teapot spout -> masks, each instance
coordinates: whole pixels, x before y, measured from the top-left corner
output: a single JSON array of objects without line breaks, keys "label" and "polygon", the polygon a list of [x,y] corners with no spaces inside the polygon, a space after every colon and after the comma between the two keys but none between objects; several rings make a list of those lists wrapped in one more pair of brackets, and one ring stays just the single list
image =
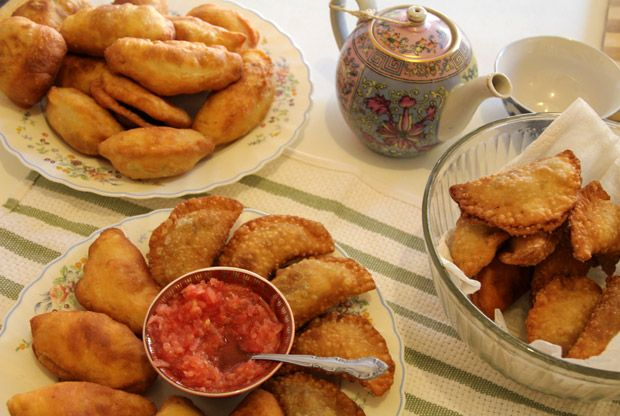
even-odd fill
[{"label": "teapot spout", "polygon": [[445,141],[453,137],[465,128],[477,109],[481,102],[488,98],[496,97],[504,99],[509,97],[512,92],[512,85],[508,77],[502,73],[496,72],[480,77],[468,82],[460,84],[455,87],[449,92],[441,114],[438,129],[438,137],[440,141]]}]

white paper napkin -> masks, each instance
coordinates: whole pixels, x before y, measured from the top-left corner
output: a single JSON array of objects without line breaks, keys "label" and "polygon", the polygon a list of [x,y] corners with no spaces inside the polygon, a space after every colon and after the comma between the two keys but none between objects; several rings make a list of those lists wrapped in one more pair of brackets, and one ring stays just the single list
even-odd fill
[{"label": "white paper napkin", "polygon": [[[519,155],[501,169],[505,170],[535,161],[542,158],[556,155],[566,149],[572,150],[581,162],[582,182],[584,186],[593,180],[599,180],[615,204],[620,204],[620,139],[587,103],[581,99],[577,99],[555,120],[546,128],[544,132]],[[503,313],[499,310],[495,310],[495,321],[499,327],[517,337],[525,339],[524,321],[529,305],[527,297],[523,297]],[[452,261],[447,242],[453,233],[448,232],[441,240],[438,250],[446,267],[457,286],[466,295],[476,292],[481,287],[479,282],[466,276]],[[598,356],[583,360],[567,359],[565,360],[605,370],[620,371],[620,335],[617,335],[610,343],[605,351]],[[561,359],[561,347],[544,341],[538,340],[530,344],[532,347]],[[592,276],[600,285],[604,283],[604,275],[597,269],[593,269]]]}]

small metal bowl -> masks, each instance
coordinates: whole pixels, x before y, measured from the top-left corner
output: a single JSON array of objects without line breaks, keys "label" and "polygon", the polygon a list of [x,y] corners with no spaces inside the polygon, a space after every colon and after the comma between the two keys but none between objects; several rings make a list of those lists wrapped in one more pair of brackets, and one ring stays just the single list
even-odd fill
[{"label": "small metal bowl", "polygon": [[145,318],[143,330],[143,341],[147,356],[151,364],[160,376],[168,383],[174,387],[192,395],[214,398],[221,398],[241,394],[255,388],[267,380],[281,367],[282,363],[270,362],[268,371],[262,376],[249,384],[240,386],[231,391],[208,391],[204,391],[186,386],[162,369],[153,363],[156,359],[154,354],[155,341],[149,332],[147,324],[160,304],[167,303],[189,285],[205,281],[214,278],[226,283],[234,283],[248,288],[253,292],[257,294],[271,307],[277,318],[284,326],[282,337],[279,348],[275,353],[288,354],[293,344],[295,328],[293,314],[291,309],[283,294],[270,282],[257,274],[247,270],[230,267],[211,267],[190,272],[178,278],[163,288],[151,304]]}]

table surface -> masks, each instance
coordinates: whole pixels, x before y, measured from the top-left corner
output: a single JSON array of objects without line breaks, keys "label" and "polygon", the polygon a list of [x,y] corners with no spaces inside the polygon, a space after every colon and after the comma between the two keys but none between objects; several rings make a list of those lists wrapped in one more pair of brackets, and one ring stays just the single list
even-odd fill
[{"label": "table surface", "polygon": [[[274,2],[270,0],[237,0],[240,4],[255,10],[289,34],[302,52],[310,68],[313,86],[312,107],[306,127],[292,146],[295,150],[337,162],[386,187],[421,197],[430,171],[438,158],[455,139],[450,140],[421,156],[409,159],[393,159],[374,153],[358,141],[346,124],[339,110],[335,92],[335,72],[339,54],[330,26],[328,1],[313,1],[291,0],[284,2]],[[454,20],[469,38],[478,62],[479,74],[492,72],[495,56],[504,46],[521,38],[540,35],[562,36],[582,41],[596,47],[601,47],[607,6],[607,0],[538,1],[530,0],[488,0],[447,2],[428,0],[423,5],[440,11]],[[0,200],[4,200],[15,191],[28,172],[15,157],[2,150],[0,154]],[[507,115],[499,99],[493,98],[482,103],[463,133]],[[400,0],[382,0],[377,5],[382,8],[402,4]],[[350,8],[358,7],[351,1],[346,4]],[[348,21],[351,28],[354,23],[353,18]]]}]

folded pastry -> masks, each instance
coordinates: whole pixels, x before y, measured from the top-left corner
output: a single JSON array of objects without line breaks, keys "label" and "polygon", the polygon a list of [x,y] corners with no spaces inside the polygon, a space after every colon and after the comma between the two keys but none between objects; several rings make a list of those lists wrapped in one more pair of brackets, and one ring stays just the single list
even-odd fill
[{"label": "folded pastry", "polygon": [[89,0],[28,0],[15,10],[11,16],[22,16],[27,18],[36,23],[48,26],[58,30],[65,18],[81,9],[90,7]]},{"label": "folded pastry", "polygon": [[260,39],[260,35],[258,31],[252,27],[248,20],[235,10],[211,3],[207,3],[198,6],[190,10],[187,15],[197,17],[211,24],[222,27],[230,31],[242,33],[246,36],[246,40],[243,46],[246,48],[252,48],[256,47]]},{"label": "folded pastry", "polygon": [[246,37],[243,33],[230,31],[222,27],[213,25],[196,17],[190,16],[169,16],[168,18],[172,21],[175,27],[176,35],[176,39],[193,42],[201,42],[208,46],[220,45],[232,52],[237,52],[245,42]]}]

